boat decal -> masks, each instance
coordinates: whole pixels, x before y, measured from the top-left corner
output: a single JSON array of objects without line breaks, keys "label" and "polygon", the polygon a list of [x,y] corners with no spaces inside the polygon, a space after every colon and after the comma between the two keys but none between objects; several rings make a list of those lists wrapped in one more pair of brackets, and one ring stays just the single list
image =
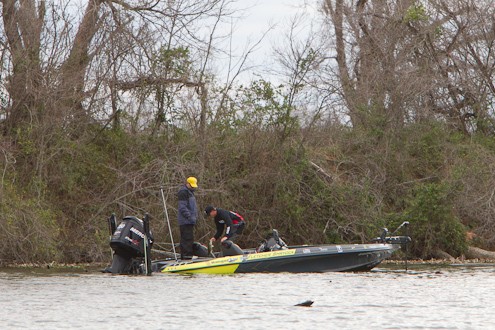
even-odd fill
[{"label": "boat decal", "polygon": [[235,273],[239,265],[240,264],[227,264],[225,265],[221,265],[210,267],[191,268],[189,267],[174,267],[170,266],[163,269],[162,272],[180,273],[195,274],[193,273],[212,274],[231,274]]},{"label": "boat decal", "polygon": [[235,256],[233,257],[228,257],[218,258],[202,262],[184,263],[173,264],[164,268],[163,268],[162,272],[180,272],[193,273],[197,272],[206,273],[224,273],[226,274],[235,272],[237,268],[239,263],[242,262],[243,258],[242,256]]},{"label": "boat decal", "polygon": [[245,260],[249,261],[275,257],[284,256],[294,255],[296,251],[295,249],[288,249],[286,250],[282,250],[267,252],[249,254]]},{"label": "boat decal", "polygon": [[339,245],[336,245],[337,252],[342,253],[343,252],[343,248]]},{"label": "boat decal", "polygon": [[306,254],[307,253],[311,253],[311,250],[309,249],[303,249],[303,251],[302,252]]}]

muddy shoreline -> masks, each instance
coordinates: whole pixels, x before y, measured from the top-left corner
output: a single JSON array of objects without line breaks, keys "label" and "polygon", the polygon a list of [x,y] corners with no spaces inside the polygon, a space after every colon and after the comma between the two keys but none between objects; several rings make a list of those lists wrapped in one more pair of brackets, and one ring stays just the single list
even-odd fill
[{"label": "muddy shoreline", "polygon": [[[42,263],[38,264],[34,263],[10,263],[0,264],[0,268],[5,269],[48,269],[57,270],[92,271],[100,269],[103,269],[109,265],[109,261],[105,263],[101,262],[89,263],[71,264],[57,263],[51,262],[53,263]],[[418,259],[408,259],[407,262],[410,265],[432,265],[436,266],[443,265],[456,265],[461,264],[465,265],[486,264],[495,264],[495,259],[483,259],[475,258],[473,259],[432,259],[428,260]],[[402,265],[405,263],[405,259],[387,259],[382,262],[381,265]]]}]

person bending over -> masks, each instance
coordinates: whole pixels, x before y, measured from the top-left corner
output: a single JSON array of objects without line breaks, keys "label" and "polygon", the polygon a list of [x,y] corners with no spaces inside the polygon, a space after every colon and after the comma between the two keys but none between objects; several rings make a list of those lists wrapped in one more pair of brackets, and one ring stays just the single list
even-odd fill
[{"label": "person bending over", "polygon": [[221,244],[226,240],[234,241],[243,231],[245,226],[245,222],[243,217],[238,213],[209,205],[205,209],[206,216],[214,219],[217,231],[210,241],[215,242],[221,238]]}]

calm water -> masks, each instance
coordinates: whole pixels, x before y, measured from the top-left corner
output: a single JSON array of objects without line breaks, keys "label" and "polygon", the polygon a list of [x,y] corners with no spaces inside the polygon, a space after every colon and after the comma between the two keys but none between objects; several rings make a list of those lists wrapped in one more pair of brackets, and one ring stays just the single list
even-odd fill
[{"label": "calm water", "polygon": [[[495,265],[478,266],[452,266],[441,268],[410,268],[409,272],[385,267],[366,273],[288,274],[243,274],[229,276],[156,274],[152,276],[118,276],[100,273],[96,270],[82,273],[43,272],[39,270],[0,270],[0,324],[3,329],[257,329],[495,329]],[[314,300],[313,307],[298,307],[293,305],[308,300]]]}]

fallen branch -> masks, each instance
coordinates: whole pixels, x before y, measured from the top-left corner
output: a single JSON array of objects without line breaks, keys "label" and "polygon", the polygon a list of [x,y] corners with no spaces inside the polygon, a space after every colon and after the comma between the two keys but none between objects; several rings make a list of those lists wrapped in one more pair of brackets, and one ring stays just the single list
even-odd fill
[{"label": "fallen branch", "polygon": [[480,248],[474,247],[469,247],[467,252],[465,254],[466,258],[471,259],[488,259],[495,260],[495,252],[491,251],[484,250]]},{"label": "fallen branch", "polygon": [[310,164],[315,168],[317,172],[322,174],[327,178],[332,181],[333,181],[333,179],[331,175],[325,172],[325,170],[321,167],[315,163],[311,161],[310,160]]}]

